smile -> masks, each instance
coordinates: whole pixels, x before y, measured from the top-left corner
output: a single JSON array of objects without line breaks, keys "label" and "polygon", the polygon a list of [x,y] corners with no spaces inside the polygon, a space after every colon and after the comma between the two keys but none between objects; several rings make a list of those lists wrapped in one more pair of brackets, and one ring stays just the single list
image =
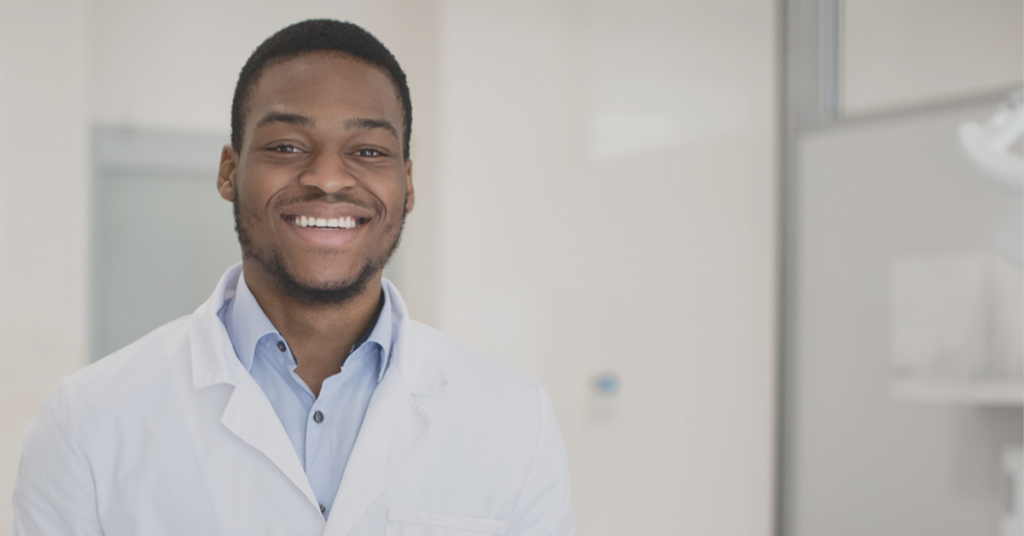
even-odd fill
[{"label": "smile", "polygon": [[334,229],[352,229],[366,222],[365,218],[347,216],[338,218],[316,218],[302,215],[300,216],[293,216],[287,219],[293,224],[300,227],[309,228]]}]

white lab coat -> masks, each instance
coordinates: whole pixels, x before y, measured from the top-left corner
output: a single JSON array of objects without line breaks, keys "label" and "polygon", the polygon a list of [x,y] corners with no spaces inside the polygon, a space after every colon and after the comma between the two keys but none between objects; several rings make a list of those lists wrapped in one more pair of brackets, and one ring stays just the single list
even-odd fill
[{"label": "white lab coat", "polygon": [[575,532],[566,455],[549,398],[539,385],[489,363],[431,328],[410,320],[404,304],[395,291],[391,314],[400,334],[394,342],[391,366],[372,397],[328,519],[324,520],[299,460],[267,397],[237,359],[226,331],[216,313],[237,284],[239,265],[226,272],[211,298],[189,316],[178,319],[60,382],[28,430],[15,488],[12,535],[339,535],[569,535]]}]

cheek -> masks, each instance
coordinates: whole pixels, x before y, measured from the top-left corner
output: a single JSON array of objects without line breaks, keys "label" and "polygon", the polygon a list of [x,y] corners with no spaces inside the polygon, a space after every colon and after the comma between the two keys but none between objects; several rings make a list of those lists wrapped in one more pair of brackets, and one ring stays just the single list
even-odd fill
[{"label": "cheek", "polygon": [[405,176],[403,175],[400,180],[395,182],[397,183],[393,194],[394,198],[395,206],[400,208],[404,214],[404,212],[409,200],[409,194],[410,194]]},{"label": "cheek", "polygon": [[273,193],[272,188],[272,178],[260,175],[258,171],[255,173],[249,173],[239,179],[236,183],[236,197],[240,199],[243,211],[247,212],[253,219],[263,219],[268,200]]},{"label": "cheek", "polygon": [[266,215],[262,209],[263,205],[261,201],[262,197],[256,192],[243,188],[240,190],[236,188],[234,199],[235,211],[236,219],[252,231],[257,231],[257,227],[265,224],[267,220]]}]

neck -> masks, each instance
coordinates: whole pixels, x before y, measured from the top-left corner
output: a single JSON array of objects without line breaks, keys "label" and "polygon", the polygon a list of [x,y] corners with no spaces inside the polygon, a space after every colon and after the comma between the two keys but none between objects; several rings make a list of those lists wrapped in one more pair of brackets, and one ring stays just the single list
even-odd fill
[{"label": "neck", "polygon": [[381,305],[381,274],[377,273],[360,293],[341,303],[335,304],[310,304],[298,301],[284,293],[271,275],[249,262],[243,260],[243,268],[247,284],[258,304],[271,322],[287,341],[297,361],[296,373],[304,380],[314,394],[318,396],[323,381],[340,370],[352,347],[379,314]]}]

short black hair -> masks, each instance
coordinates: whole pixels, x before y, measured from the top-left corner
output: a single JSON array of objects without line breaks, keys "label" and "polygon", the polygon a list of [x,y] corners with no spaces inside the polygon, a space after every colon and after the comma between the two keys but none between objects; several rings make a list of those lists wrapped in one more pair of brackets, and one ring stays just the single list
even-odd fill
[{"label": "short black hair", "polygon": [[328,19],[313,19],[293,24],[279,31],[259,45],[249,58],[240,72],[233,99],[231,117],[231,144],[236,152],[241,152],[246,111],[252,91],[263,70],[273,61],[286,59],[310,52],[324,52],[345,54],[381,69],[392,81],[402,106],[404,123],[403,142],[403,158],[408,159],[411,134],[412,110],[410,94],[405,74],[392,53],[374,36],[356,24]]}]

